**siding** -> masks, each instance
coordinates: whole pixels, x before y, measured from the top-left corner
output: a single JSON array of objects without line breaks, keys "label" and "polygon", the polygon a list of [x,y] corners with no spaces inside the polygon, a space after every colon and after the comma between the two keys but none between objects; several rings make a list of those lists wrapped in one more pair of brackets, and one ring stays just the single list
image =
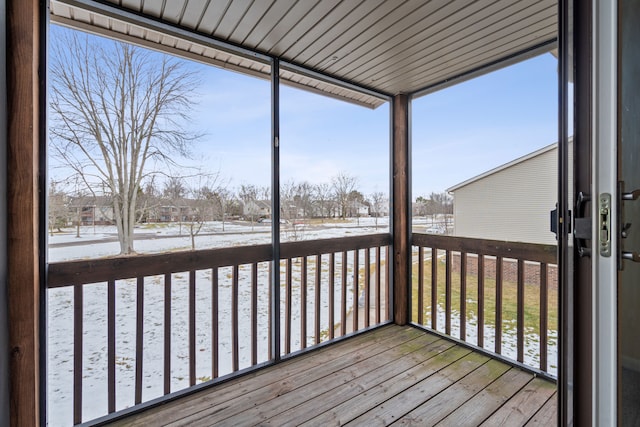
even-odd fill
[{"label": "siding", "polygon": [[454,195],[454,234],[458,236],[546,244],[556,244],[555,235],[550,232],[550,211],[554,209],[557,201],[557,146],[553,145],[509,164],[482,175],[474,180],[470,180],[451,189]]}]

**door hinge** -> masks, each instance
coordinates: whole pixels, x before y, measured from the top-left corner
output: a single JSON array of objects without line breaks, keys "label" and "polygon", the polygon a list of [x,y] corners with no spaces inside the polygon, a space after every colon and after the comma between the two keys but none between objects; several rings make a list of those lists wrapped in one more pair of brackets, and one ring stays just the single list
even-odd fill
[{"label": "door hinge", "polygon": [[626,201],[634,201],[640,199],[640,188],[630,192],[624,192],[624,182],[620,181],[618,184],[617,213],[618,225],[617,224],[618,232],[617,252],[618,258],[618,268],[621,272],[624,267],[623,260],[629,260],[635,262],[640,262],[640,253],[633,251],[624,251],[622,248],[622,240],[628,237],[631,230],[632,223],[624,223],[622,203]]}]

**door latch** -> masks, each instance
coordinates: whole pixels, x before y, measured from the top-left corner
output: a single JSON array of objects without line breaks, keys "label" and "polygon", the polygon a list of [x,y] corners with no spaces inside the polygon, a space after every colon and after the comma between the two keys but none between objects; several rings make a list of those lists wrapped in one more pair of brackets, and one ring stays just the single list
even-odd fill
[{"label": "door latch", "polygon": [[599,216],[598,227],[599,225],[598,235],[600,255],[604,257],[611,257],[611,194],[607,193],[602,193],[599,197],[599,203],[598,208]]},{"label": "door latch", "polygon": [[582,192],[577,193],[575,212],[574,227],[573,232],[579,257],[587,257],[591,256],[591,249],[587,242],[592,240],[592,217],[584,217],[586,209],[585,208],[586,203],[591,202],[591,195]]}]

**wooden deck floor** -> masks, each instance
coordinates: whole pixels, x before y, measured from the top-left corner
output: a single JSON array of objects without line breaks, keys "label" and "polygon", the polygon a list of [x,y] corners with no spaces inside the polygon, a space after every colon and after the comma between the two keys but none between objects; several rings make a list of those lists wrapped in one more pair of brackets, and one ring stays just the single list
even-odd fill
[{"label": "wooden deck floor", "polygon": [[416,425],[482,426],[556,425],[556,388],[554,384],[506,364],[411,327],[387,326],[304,355],[270,368],[265,369],[119,421],[111,425],[141,426],[286,425],[324,426],[329,425]]}]

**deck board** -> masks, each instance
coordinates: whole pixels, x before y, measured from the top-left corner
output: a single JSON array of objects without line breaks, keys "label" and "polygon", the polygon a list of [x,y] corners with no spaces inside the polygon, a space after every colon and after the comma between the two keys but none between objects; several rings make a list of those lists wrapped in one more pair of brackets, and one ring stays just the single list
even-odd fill
[{"label": "deck board", "polygon": [[194,394],[119,420],[109,424],[115,426],[160,425],[164,426],[263,425],[391,425],[481,425],[534,425],[554,423],[556,411],[556,389],[555,384],[509,365],[415,328],[388,325],[232,380]]},{"label": "deck board", "polygon": [[490,416],[523,387],[531,381],[532,375],[515,368],[512,368],[474,396],[437,424],[439,426],[445,426],[478,425]]},{"label": "deck board", "polygon": [[[320,407],[315,400],[309,400],[300,405],[278,414],[267,420],[266,424],[281,426],[296,426],[324,413],[326,407],[335,407],[360,395],[364,392],[394,379],[401,375],[409,369],[421,367],[423,376],[433,371],[429,365],[434,362],[435,356],[453,347],[452,343],[443,340],[439,340],[425,347],[422,351],[413,352],[390,362],[383,366],[342,384],[336,388],[326,391],[317,397],[324,403]],[[314,425],[327,425],[316,423]]]},{"label": "deck board", "polygon": [[481,426],[486,427],[516,425],[522,425],[534,416],[547,401],[555,392],[556,388],[554,384],[539,378],[535,378],[524,387],[499,409],[483,422]]},{"label": "deck board", "polygon": [[527,427],[532,426],[538,426],[555,425],[557,421],[557,407],[556,398],[557,392],[551,396],[540,410],[525,424]]}]

